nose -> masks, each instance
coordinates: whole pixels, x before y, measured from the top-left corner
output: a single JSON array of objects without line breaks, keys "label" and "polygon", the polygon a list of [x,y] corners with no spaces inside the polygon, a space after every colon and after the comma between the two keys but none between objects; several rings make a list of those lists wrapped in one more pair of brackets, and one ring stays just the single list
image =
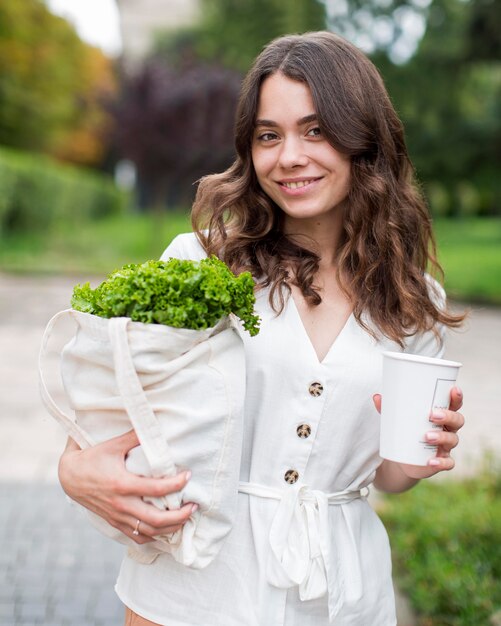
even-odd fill
[{"label": "nose", "polygon": [[306,166],[308,163],[308,157],[304,149],[304,146],[299,137],[288,137],[283,140],[278,161],[280,167],[284,169],[289,169],[301,166]]}]

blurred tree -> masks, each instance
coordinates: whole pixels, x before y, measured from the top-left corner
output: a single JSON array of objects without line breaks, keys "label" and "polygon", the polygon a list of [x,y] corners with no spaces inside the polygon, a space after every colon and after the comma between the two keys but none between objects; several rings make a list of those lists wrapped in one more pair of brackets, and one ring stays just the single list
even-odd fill
[{"label": "blurred tree", "polygon": [[428,7],[433,0],[325,0],[327,11],[327,21],[329,29],[342,35],[357,45],[368,54],[383,52],[395,63],[400,63],[409,59],[415,51],[418,43],[425,30]]},{"label": "blurred tree", "polygon": [[468,56],[470,60],[484,60],[501,61],[501,2],[498,0],[470,0],[472,4],[471,9],[471,17],[468,29]]},{"label": "blurred tree", "polygon": [[501,167],[501,59],[486,61],[472,53],[471,34],[477,7],[483,0],[472,0],[471,4],[457,0],[434,0],[427,15],[427,28],[417,52],[408,63],[400,66],[391,63],[383,53],[372,57],[382,72],[389,90],[405,124],[409,147],[420,178],[429,189],[441,188],[446,194],[443,211],[453,214],[472,212],[496,213],[501,211],[501,186],[499,174]]},{"label": "blurred tree", "polygon": [[113,117],[109,111],[118,92],[118,76],[113,62],[101,52],[98,48],[86,46],[80,61],[80,76],[76,91],[73,95],[75,105],[73,118],[68,130],[64,130],[56,136],[51,151],[56,157],[62,160],[84,165],[98,165],[103,163],[110,148],[111,136],[113,132]]},{"label": "blurred tree", "polygon": [[320,0],[296,0],[286,3],[276,0],[201,0],[201,21],[190,30],[185,30],[180,36],[168,34],[160,35],[156,41],[155,54],[176,56],[183,44],[190,44],[184,50],[190,49],[200,58],[216,62],[242,72],[246,72],[252,61],[266,43],[281,34],[325,29],[327,16],[324,3]]},{"label": "blurred tree", "polygon": [[228,166],[234,155],[233,140],[234,112],[240,86],[241,76],[234,71],[211,64],[194,63],[179,69],[158,59],[150,59],[139,73],[126,81],[122,97],[116,108],[117,132],[117,143],[122,155],[134,162],[137,168],[139,179],[145,189],[144,205],[159,208],[167,205],[174,206],[191,202],[194,181],[204,174],[221,170]]},{"label": "blurred tree", "polygon": [[[3,0],[0,4],[0,143],[22,149],[44,151],[78,162],[92,163],[99,159],[102,149],[99,138],[100,126],[104,119],[98,109],[96,93],[102,90],[110,92],[113,87],[111,63],[101,52],[83,43],[78,37],[72,26],[64,20],[51,14],[41,0]],[[82,143],[75,147],[75,139]]]},{"label": "blurred tree", "polygon": [[[397,64],[407,61],[414,53],[430,19],[437,23],[444,9],[442,2],[435,0],[325,0],[327,11],[329,28],[353,41],[368,53],[384,52]],[[499,60],[501,56],[501,2],[497,0],[460,0],[456,9],[448,7],[447,11],[453,10],[457,13],[464,13],[467,20],[463,33],[464,38],[462,44],[464,51],[470,60]],[[444,32],[448,30],[449,24],[443,23]]]}]

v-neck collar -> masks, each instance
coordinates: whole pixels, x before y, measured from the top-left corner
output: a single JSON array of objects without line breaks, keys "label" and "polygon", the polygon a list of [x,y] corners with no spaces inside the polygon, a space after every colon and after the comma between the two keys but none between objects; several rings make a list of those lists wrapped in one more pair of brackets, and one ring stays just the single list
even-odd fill
[{"label": "v-neck collar", "polygon": [[350,313],[339,332],[333,340],[322,360],[320,359],[316,350],[307,331],[292,294],[290,293],[286,303],[287,309],[296,319],[296,325],[300,326],[300,331],[304,338],[304,343],[307,345],[308,349],[312,354],[317,364],[324,365],[337,345],[350,324],[353,317],[353,312]]}]

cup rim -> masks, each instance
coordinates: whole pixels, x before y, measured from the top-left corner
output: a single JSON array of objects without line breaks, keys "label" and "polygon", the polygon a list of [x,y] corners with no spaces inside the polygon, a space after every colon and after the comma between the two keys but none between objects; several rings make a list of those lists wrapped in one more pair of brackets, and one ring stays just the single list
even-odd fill
[{"label": "cup rim", "polygon": [[431,365],[435,365],[451,367],[462,367],[462,363],[455,361],[426,356],[411,354],[412,353],[398,352],[386,351],[381,354],[385,357],[399,360],[408,361]]}]

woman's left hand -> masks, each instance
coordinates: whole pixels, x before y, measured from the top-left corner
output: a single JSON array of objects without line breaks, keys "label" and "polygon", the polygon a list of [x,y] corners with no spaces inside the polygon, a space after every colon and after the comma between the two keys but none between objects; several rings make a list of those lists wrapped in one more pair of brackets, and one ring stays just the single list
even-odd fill
[{"label": "woman's left hand", "polygon": [[[430,417],[430,423],[442,426],[443,430],[432,428],[425,434],[426,442],[438,446],[436,456],[429,459],[427,466],[419,466],[400,463],[398,464],[406,476],[413,479],[421,479],[430,477],[442,471],[448,471],[454,468],[455,463],[450,452],[457,446],[459,441],[458,432],[464,424],[464,417],[459,411],[463,402],[463,395],[459,387],[454,387],[451,392],[449,409],[435,409]],[[381,401],[381,396],[374,396],[375,407],[380,411]]]},{"label": "woman's left hand", "polygon": [[462,392],[458,387],[454,387],[451,392],[451,399],[448,411],[443,409],[435,409],[432,413],[430,420],[432,423],[443,427],[443,430],[436,429],[432,429],[426,433],[426,441],[434,445],[438,445],[436,457],[431,458],[428,462],[428,466],[434,469],[435,472],[453,469],[455,464],[454,459],[450,456],[451,450],[457,446],[459,442],[458,431],[464,426],[464,418],[462,414],[457,411],[462,407],[463,399]]}]

